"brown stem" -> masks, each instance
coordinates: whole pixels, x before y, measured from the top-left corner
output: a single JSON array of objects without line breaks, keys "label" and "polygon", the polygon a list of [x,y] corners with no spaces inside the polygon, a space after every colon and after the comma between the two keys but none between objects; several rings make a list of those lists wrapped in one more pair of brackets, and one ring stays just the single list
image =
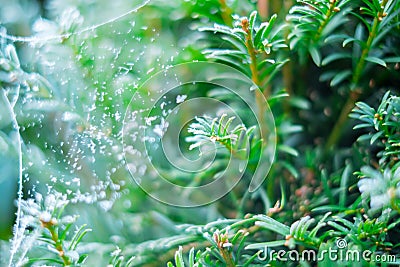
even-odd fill
[{"label": "brown stem", "polygon": [[65,255],[65,252],[63,248],[62,243],[59,239],[58,234],[54,227],[55,226],[50,225],[49,226],[45,226],[49,231],[51,235],[52,240],[55,242],[55,245],[54,245],[59,254],[59,255],[63,261],[65,267],[66,266],[70,266],[71,264],[71,262],[68,256]]},{"label": "brown stem", "polygon": [[361,54],[360,59],[357,64],[352,78],[351,85],[352,92],[351,92],[349,97],[339,116],[339,118],[336,123],[328,139],[326,146],[326,150],[327,150],[334,146],[338,141],[341,136],[342,128],[347,120],[348,116],[361,94],[361,90],[354,90],[352,89],[357,88],[364,70],[366,62],[366,58],[368,57],[369,53],[372,48],[372,44],[378,32],[378,27],[384,16],[384,8],[388,1],[384,0],[382,3],[381,7],[373,21],[372,27],[368,37],[367,41]]},{"label": "brown stem", "polygon": [[369,53],[372,46],[372,43],[377,34],[378,27],[379,23],[379,18],[380,16],[378,12],[378,16],[374,19],[372,28],[370,33],[369,34],[365,47],[362,51],[362,53],[359,61],[356,67],[352,80],[352,85],[355,86],[358,84],[365,66],[365,60]]},{"label": "brown stem", "polygon": [[243,19],[245,20],[242,20],[242,29],[245,31],[246,35],[246,47],[248,51],[250,58],[250,63],[251,77],[253,81],[256,85],[260,86],[260,83],[258,75],[257,64],[256,51],[253,44],[252,35],[249,28],[249,23],[247,19]]},{"label": "brown stem", "polygon": [[225,261],[225,262],[227,265],[227,267],[234,267],[236,266],[234,262],[233,261],[231,254],[231,253],[224,248],[220,248],[220,252]]},{"label": "brown stem", "polygon": [[[257,86],[261,85],[259,79],[257,65],[256,50],[253,45],[252,34],[249,28],[249,21],[246,19],[242,19],[242,28],[246,34],[245,38],[247,39],[245,43],[250,57],[250,62],[249,66],[251,71],[251,76],[252,80]],[[262,124],[262,132],[266,133],[267,131],[264,121],[265,106],[264,99],[264,95],[268,99],[270,93],[267,89],[263,96],[263,92],[257,89],[256,88],[255,93],[256,103],[259,110],[259,117]]]},{"label": "brown stem", "polygon": [[229,26],[233,26],[232,11],[226,3],[226,0],[219,0],[221,8],[221,15],[223,20],[225,24],[225,25]]},{"label": "brown stem", "polygon": [[326,144],[326,150],[330,149],[334,144],[336,144],[341,135],[342,131],[342,129],[346,121],[347,121],[348,115],[354,107],[355,103],[361,94],[361,92],[359,91],[354,91],[350,93],[350,95],[341,112],[339,118],[335,124]]},{"label": "brown stem", "polygon": [[267,18],[269,15],[269,0],[258,0],[257,4],[257,8],[259,13],[262,18]]},{"label": "brown stem", "polygon": [[322,32],[328,23],[332,16],[335,11],[339,11],[337,7],[336,6],[337,0],[331,0],[329,8],[326,14],[325,13],[325,18],[324,20],[319,27],[315,36],[314,35],[314,40],[317,41],[318,41],[322,33]]}]

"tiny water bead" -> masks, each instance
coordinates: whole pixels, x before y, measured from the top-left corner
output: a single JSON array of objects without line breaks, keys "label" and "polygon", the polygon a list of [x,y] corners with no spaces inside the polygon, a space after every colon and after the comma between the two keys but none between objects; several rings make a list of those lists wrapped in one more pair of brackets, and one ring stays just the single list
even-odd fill
[{"label": "tiny water bead", "polygon": [[[264,258],[263,249],[278,246],[286,251],[307,244],[317,255],[344,240],[347,248],[365,251],[371,249],[379,255],[398,254],[396,239],[399,222],[398,160],[399,156],[397,78],[399,60],[396,42],[400,1],[354,1],[312,0],[290,1],[280,6],[273,0],[267,9],[264,1],[208,0],[165,1],[161,0],[35,1],[2,1],[0,16],[0,107],[0,211],[7,216],[0,217],[0,266],[142,266],[147,265],[170,266],[246,266],[283,265],[276,257]],[[352,131],[347,115],[355,105],[351,123],[362,130]],[[341,103],[349,97],[340,116]],[[305,260],[303,264],[316,265],[315,261]],[[365,99],[368,103],[356,103],[357,99]]]},{"label": "tiny water bead", "polygon": [[[161,71],[148,80],[134,94],[124,120],[123,139],[127,165],[136,183],[151,196],[159,201],[172,205],[181,206],[197,206],[207,204],[222,197],[240,180],[247,166],[246,140],[254,129],[249,129],[246,134],[241,133],[245,129],[242,119],[250,123],[249,119],[258,118],[254,106],[253,94],[249,88],[254,88],[254,84],[249,80],[233,69],[222,65],[202,62],[195,62],[177,66]],[[186,134],[182,136],[182,130],[187,122],[206,114],[223,114],[219,122],[201,129],[194,122]],[[210,88],[206,91],[226,90],[237,97],[239,101],[225,103],[223,99],[216,99],[201,95],[202,88]],[[200,175],[203,171],[214,172],[213,179],[193,183],[189,177],[196,174]],[[261,169],[259,173],[264,173],[269,168],[272,161],[266,153],[258,165]],[[232,133],[227,133],[233,118],[223,121],[227,111],[239,119],[239,123],[231,124],[234,128]],[[228,166],[224,169],[213,160],[220,156],[227,157]],[[184,199],[173,198],[164,193],[173,190],[186,197]],[[223,155],[221,147],[215,146],[210,147],[206,146],[207,141],[220,145],[228,149],[228,154]],[[244,117],[239,109],[253,111],[253,117]],[[252,186],[256,189],[262,181],[261,177],[256,176]],[[183,137],[189,142],[196,143],[189,146],[181,146]],[[196,138],[201,134],[206,135],[204,139],[194,139],[187,134],[194,134]],[[195,157],[190,156],[197,147],[201,150]],[[271,113],[268,117],[270,123],[269,127],[274,124]],[[264,132],[260,132],[268,139],[275,140]],[[275,134],[273,127],[268,134]],[[275,149],[272,141],[269,149]],[[234,149],[238,148],[237,154],[232,153]],[[138,173],[139,168],[143,168],[143,173]],[[213,133],[206,137],[209,130]],[[138,149],[141,153],[138,158]],[[130,149],[135,146],[135,150]]]},{"label": "tiny water bead", "polygon": [[[18,102],[16,108],[24,111],[18,114],[21,123],[20,132],[29,147],[29,152],[24,157],[23,180],[32,197],[37,190],[50,193],[61,188],[71,203],[97,204],[101,209],[110,210],[121,195],[124,179],[127,175],[123,173],[125,168],[120,141],[121,118],[126,106],[123,102],[124,94],[138,87],[142,77],[135,74],[145,72],[149,74],[156,69],[134,64],[146,58],[150,62],[160,62],[160,54],[156,54],[154,49],[145,44],[139,33],[132,33],[132,26],[124,30],[123,19],[137,10],[132,10],[117,17],[82,30],[77,29],[85,22],[75,8],[74,10],[65,10],[58,25],[40,19],[35,25],[36,36],[31,38],[5,37],[17,42],[27,42],[31,46],[23,48],[37,56],[37,64],[48,80],[44,85],[37,82],[41,76],[27,73],[33,82],[26,90],[21,90],[20,107]],[[111,41],[105,36],[99,36],[100,28],[106,24],[112,28],[111,35],[123,38],[120,43]],[[51,31],[58,26],[68,31],[75,27],[74,32],[56,37],[57,31]],[[155,27],[148,30],[154,37],[147,40],[153,44],[160,36]],[[121,78],[125,79],[115,92],[109,82]],[[94,46],[92,41],[97,38],[103,39],[99,46]],[[166,125],[161,123],[158,132],[161,136]],[[64,38],[64,47],[60,46],[59,37]],[[141,174],[145,172],[145,167],[140,167],[137,171]],[[43,214],[42,222],[49,221]],[[52,125],[53,129],[49,131],[44,129]],[[129,18],[133,27],[137,23]],[[144,26],[139,30],[148,32]],[[49,94],[43,95],[44,90],[48,90]],[[121,72],[112,75],[117,69]],[[168,60],[173,56],[165,55]],[[130,40],[133,35],[135,42]],[[142,43],[140,50],[138,43]]]}]

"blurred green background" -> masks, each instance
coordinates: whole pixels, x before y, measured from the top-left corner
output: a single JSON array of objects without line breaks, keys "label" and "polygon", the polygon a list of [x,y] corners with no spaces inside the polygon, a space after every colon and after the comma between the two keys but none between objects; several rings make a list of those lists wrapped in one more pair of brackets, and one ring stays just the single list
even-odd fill
[{"label": "blurred green background", "polygon": [[[209,14],[221,22],[217,3],[206,3],[191,1],[151,1],[137,11],[129,13],[114,21],[110,21],[141,5],[145,1],[98,1],[54,0],[48,1],[0,0],[0,21],[3,31],[12,36],[37,36],[40,41],[24,40],[15,42],[22,68],[32,83],[15,84],[7,85],[9,90],[20,89],[21,95],[14,108],[23,140],[24,199],[38,192],[44,195],[50,190],[54,189],[67,195],[79,202],[68,206],[68,214],[79,214],[78,224],[88,223],[93,231],[86,241],[103,243],[105,252],[96,248],[91,249],[100,256],[93,257],[93,261],[102,262],[102,257],[108,258],[115,246],[125,247],[132,243],[139,243],[178,233],[175,223],[192,223],[201,224],[221,217],[214,204],[206,208],[186,209],[173,208],[155,201],[146,195],[133,181],[125,167],[122,155],[121,133],[123,117],[128,104],[137,87],[153,74],[171,65],[194,60],[206,60],[201,50],[208,42],[203,34],[193,29],[211,22],[202,13]],[[13,132],[11,116],[1,103],[1,129],[9,136],[0,140],[1,149],[0,168],[1,172],[0,187],[1,202],[0,237],[5,240],[11,239],[16,209],[18,160]],[[238,1],[233,4],[240,13],[247,14],[256,5],[243,1]],[[95,28],[60,41],[51,37],[70,32],[78,31],[89,27]],[[31,73],[40,73],[47,81],[40,81]],[[3,242],[5,253],[8,245]]]},{"label": "blurred green background", "polygon": [[[21,64],[14,64],[9,71],[4,71],[9,61],[1,60],[0,80],[5,93],[0,96],[0,266],[6,265],[15,217],[18,186],[18,140],[11,109],[15,112],[22,139],[23,197],[29,198],[40,192],[44,197],[54,191],[60,192],[72,200],[63,213],[79,216],[77,225],[87,224],[93,231],[85,237],[81,250],[90,254],[86,266],[105,266],[114,250],[119,246],[127,257],[135,256],[135,266],[160,266],[171,260],[178,245],[192,242],[190,234],[184,234],[187,224],[202,225],[224,218],[242,218],[247,212],[267,214],[287,224],[310,214],[321,216],[333,206],[340,212],[344,210],[363,219],[366,204],[360,199],[355,172],[365,165],[379,166],[378,146],[354,143],[364,130],[353,131],[354,121],[345,116],[331,147],[325,145],[348,99],[357,93],[358,99],[375,106],[386,91],[396,92],[400,83],[399,66],[399,3],[395,1],[392,19],[396,27],[382,35],[369,52],[376,57],[392,57],[386,68],[368,61],[355,84],[351,79],[362,47],[361,42],[345,46],[340,42],[325,42],[331,32],[340,40],[344,33],[364,41],[368,36],[367,27],[346,12],[352,8],[372,22],[372,17],[360,11],[359,6],[366,6],[364,1],[350,1],[343,11],[344,17],[337,16],[315,40],[306,39],[314,33],[301,28],[303,20],[296,17],[294,5],[301,6],[301,1],[183,0],[111,0],[0,0],[0,31],[9,38],[0,38],[1,51],[7,51],[8,44],[14,44]],[[154,74],[179,63],[210,60],[217,54],[204,51],[209,48],[238,50],[228,35],[198,30],[201,26],[213,26],[216,22],[241,31],[241,16],[248,16],[254,10],[259,10],[259,19],[265,22],[274,13],[278,14],[276,34],[294,47],[283,46],[267,54],[257,54],[266,65],[259,64],[260,75],[268,72],[269,62],[282,62],[273,77],[267,77],[264,90],[270,90],[269,101],[275,116],[279,145],[274,166],[261,190],[253,194],[246,194],[246,185],[241,185],[221,200],[204,207],[185,209],[164,205],[147,196],[134,182],[126,168],[123,156],[122,131],[124,114],[136,89]],[[238,69],[251,76],[249,66],[251,62],[245,50],[244,55],[231,54],[213,58]],[[200,85],[194,89],[196,97],[208,94],[215,88]],[[337,54],[344,60],[323,64],[318,60]],[[255,232],[253,243],[277,237],[264,233],[259,235]],[[174,172],[169,172],[170,179],[179,183],[186,183],[191,177],[176,177]],[[398,230],[394,227],[388,239],[383,238],[381,242],[397,240]],[[19,100],[14,102],[15,92],[19,92]],[[347,76],[334,76],[344,70]],[[216,174],[204,173],[211,180]],[[205,247],[204,242],[197,240],[199,247]],[[312,30],[315,22],[308,17]],[[33,250],[32,255],[39,255],[40,251]],[[319,1],[328,4],[336,1]],[[14,105],[10,110],[7,101]]]}]

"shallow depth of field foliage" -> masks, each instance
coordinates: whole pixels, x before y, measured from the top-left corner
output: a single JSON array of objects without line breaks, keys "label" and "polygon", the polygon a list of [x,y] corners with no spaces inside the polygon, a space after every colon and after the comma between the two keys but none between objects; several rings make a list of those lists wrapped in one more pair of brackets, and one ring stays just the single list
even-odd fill
[{"label": "shallow depth of field foliage", "polygon": [[[302,251],[313,250],[318,255],[329,248],[338,250],[338,240],[347,242],[344,250],[370,251],[375,255],[393,255],[400,264],[400,1],[396,0],[149,0],[78,1],[68,0],[0,0],[0,266],[267,266],[316,266],[315,260],[283,261],[265,256],[265,248]],[[176,184],[200,184],[215,179],[231,155],[240,156],[242,144],[249,148],[249,164],[241,181],[232,191],[214,203],[196,208],[179,208],[160,203],[148,196],[132,179],[124,160],[122,138],[123,117],[133,94],[151,75],[175,65],[194,61],[218,62],[234,68],[250,78],[267,100],[275,119],[277,145],[272,166],[263,184],[254,193],[247,190],[254,171],[254,160],[263,155],[258,125],[235,126],[234,120],[219,114],[194,120],[182,135],[180,148],[198,154],[198,148],[211,141],[219,147],[214,166],[196,175],[180,177],[167,168],[165,175]],[[211,86],[199,86],[187,93],[229,102],[229,95]],[[389,266],[389,262],[335,261],[325,256],[317,266]],[[175,196],[184,199],[186,194]]]}]

